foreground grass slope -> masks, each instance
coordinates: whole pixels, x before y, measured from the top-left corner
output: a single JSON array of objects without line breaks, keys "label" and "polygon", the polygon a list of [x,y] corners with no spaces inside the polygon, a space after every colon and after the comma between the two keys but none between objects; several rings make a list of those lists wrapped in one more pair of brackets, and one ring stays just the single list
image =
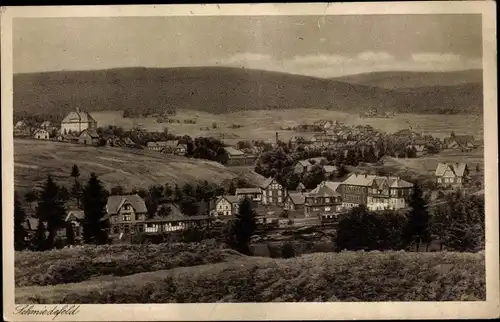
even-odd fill
[{"label": "foreground grass slope", "polygon": [[51,285],[80,282],[103,276],[123,276],[146,272],[185,266],[190,266],[227,261],[242,256],[234,251],[210,245],[194,243],[189,244],[181,243],[171,243],[156,245],[133,245],[125,244],[121,245],[87,246],[79,248],[55,250],[41,253],[28,251],[15,253],[15,286]]},{"label": "foreground grass slope", "polygon": [[[32,189],[34,185],[42,185],[50,173],[58,183],[71,187],[73,179],[70,175],[71,169],[74,163],[80,168],[81,180],[87,180],[91,172],[95,172],[108,189],[118,184],[128,189],[137,188],[146,188],[152,184],[177,184],[194,183],[200,180],[216,183],[220,183],[225,180],[234,178],[240,175],[218,163],[199,159],[191,159],[183,157],[167,155],[152,151],[103,147],[94,147],[50,141],[15,139],[14,145],[15,187],[20,190]],[[258,182],[261,178],[248,178]]]},{"label": "foreground grass slope", "polygon": [[120,277],[112,277],[72,284],[21,287],[16,289],[16,303],[178,303],[201,302],[264,302],[313,301],[452,301],[485,299],[485,284],[484,255],[466,253],[345,252],[341,253],[315,253],[291,259],[277,259],[253,257],[235,257],[232,261],[191,267],[181,267]]}]

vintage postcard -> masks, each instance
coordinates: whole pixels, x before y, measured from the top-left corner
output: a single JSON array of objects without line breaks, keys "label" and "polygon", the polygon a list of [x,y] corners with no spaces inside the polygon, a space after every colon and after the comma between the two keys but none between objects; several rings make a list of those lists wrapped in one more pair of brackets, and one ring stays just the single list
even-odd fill
[{"label": "vintage postcard", "polygon": [[286,320],[491,318],[500,316],[499,300],[496,18],[494,1],[433,2],[161,5],[139,6],[5,7],[1,10],[3,294],[4,318],[9,321],[125,321]]}]

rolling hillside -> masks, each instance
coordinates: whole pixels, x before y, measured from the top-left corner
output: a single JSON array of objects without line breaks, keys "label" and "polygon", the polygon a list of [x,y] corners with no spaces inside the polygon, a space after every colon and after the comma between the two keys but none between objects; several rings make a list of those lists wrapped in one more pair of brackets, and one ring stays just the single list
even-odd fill
[{"label": "rolling hillside", "polygon": [[359,74],[340,77],[332,79],[332,80],[361,85],[379,87],[389,89],[402,89],[441,86],[440,87],[455,86],[469,84],[482,84],[482,70],[470,70],[447,72],[376,72]]},{"label": "rolling hillside", "polygon": [[[357,112],[372,107],[390,111],[412,113],[478,113],[482,111],[482,83],[473,83],[427,88],[412,92],[401,92],[374,86],[347,83],[343,81],[325,79],[267,71],[216,67],[179,68],[158,69],[146,68],[131,68],[89,71],[72,71],[29,74],[18,74],[14,76],[14,107],[15,115],[30,114],[49,114],[60,117],[77,106],[87,111],[128,110],[136,114],[147,111],[159,113],[167,109],[192,109],[217,114],[231,112],[254,110],[310,108]],[[465,95],[463,86],[467,86]]]},{"label": "rolling hillside", "polygon": [[103,147],[92,147],[66,143],[56,142],[16,139],[14,143],[15,184],[16,190],[24,191],[43,184],[50,173],[59,184],[63,184],[70,188],[73,180],[69,175],[74,163],[79,167],[82,181],[86,181],[91,172],[95,172],[108,188],[121,184],[125,189],[140,188],[147,188],[152,184],[175,184],[194,183],[200,180],[217,183],[240,176],[250,181],[260,182],[263,178],[253,172],[243,173],[234,172],[217,163],[198,159],[192,159],[176,156],[171,156],[145,150],[137,150]]}]

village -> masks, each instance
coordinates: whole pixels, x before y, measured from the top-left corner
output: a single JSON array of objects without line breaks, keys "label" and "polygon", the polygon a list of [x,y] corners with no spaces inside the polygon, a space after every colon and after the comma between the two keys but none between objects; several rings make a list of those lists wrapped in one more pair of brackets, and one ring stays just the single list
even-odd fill
[{"label": "village", "polygon": [[[403,212],[407,211],[414,183],[394,175],[352,171],[361,161],[372,162],[379,160],[382,153],[401,158],[416,158],[446,149],[454,149],[464,152],[479,148],[483,143],[471,136],[452,135],[442,140],[407,129],[389,135],[376,130],[370,126],[347,126],[336,121],[322,120],[309,126],[303,125],[287,143],[280,141],[277,132],[275,142],[260,144],[239,141],[235,146],[223,146],[224,159],[223,164],[228,167],[258,167],[257,163],[263,154],[284,150],[295,157],[288,161],[288,171],[286,177],[275,172],[260,171],[265,179],[259,186],[248,185],[222,189],[224,193],[214,196],[195,214],[184,214],[178,204],[170,202],[158,205],[156,213],[149,217],[144,198],[134,193],[109,196],[106,208],[108,218],[110,222],[109,235],[116,240],[126,241],[130,235],[161,235],[190,229],[194,227],[203,228],[217,227],[226,223],[237,214],[240,203],[246,198],[250,200],[257,214],[257,222],[261,233],[283,229],[300,229],[306,227],[334,227],[339,214],[361,205],[372,211],[394,210]],[[124,134],[103,133],[90,113],[77,109],[65,117],[59,126],[46,121],[35,127],[27,127],[25,122],[20,121],[15,124],[15,137],[30,137],[35,140],[52,140],[94,146],[145,149],[160,153],[187,156],[190,143],[181,137],[162,141],[149,141],[142,145]],[[434,172],[434,190],[453,191],[468,188],[472,185],[469,166],[465,163],[439,163]],[[67,231],[66,227],[72,227],[74,236],[78,242],[82,236],[81,222],[84,217],[83,209],[68,209],[65,228],[59,229],[58,236],[64,239]],[[33,235],[38,225],[37,218],[29,217],[24,227]],[[439,203],[437,191],[427,190],[429,198],[435,203]],[[311,180],[305,180],[313,173],[317,175]],[[386,140],[390,140],[392,149],[388,149]],[[347,171],[344,165],[351,165],[351,171]]]}]

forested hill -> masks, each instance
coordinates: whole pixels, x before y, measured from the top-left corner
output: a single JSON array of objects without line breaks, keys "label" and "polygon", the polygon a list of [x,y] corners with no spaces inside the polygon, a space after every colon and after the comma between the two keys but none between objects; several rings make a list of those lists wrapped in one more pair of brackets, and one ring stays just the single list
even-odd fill
[{"label": "forested hill", "polygon": [[127,110],[133,115],[144,113],[161,113],[166,110],[179,109],[193,109],[217,114],[245,110],[283,109],[290,108],[319,108],[342,111],[357,112],[376,106],[380,111],[388,111],[414,113],[447,113],[451,114],[478,113],[482,112],[482,82],[476,82],[429,86],[402,90],[397,90],[368,85],[351,83],[334,79],[325,79],[267,71],[219,67],[185,67],[164,69],[152,68],[130,68],[90,71],[74,71],[52,72],[14,75],[14,114],[64,115],[77,106],[86,111]]}]

